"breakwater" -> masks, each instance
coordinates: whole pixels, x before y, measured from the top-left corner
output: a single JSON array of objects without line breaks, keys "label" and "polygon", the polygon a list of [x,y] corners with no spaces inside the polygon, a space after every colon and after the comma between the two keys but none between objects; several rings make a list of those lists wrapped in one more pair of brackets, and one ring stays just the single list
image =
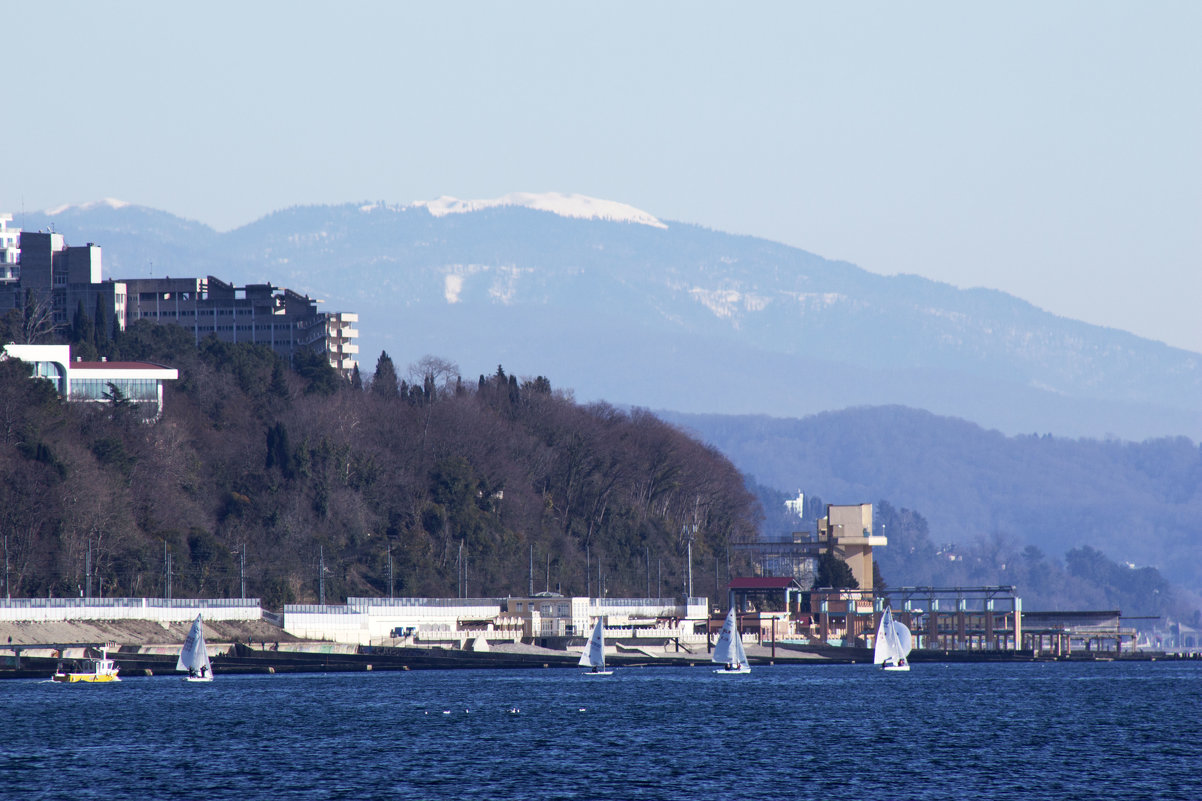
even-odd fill
[{"label": "breakwater", "polygon": [[[443,648],[375,646],[349,646],[320,642],[254,643],[236,642],[212,656],[212,668],[216,675],[431,670],[577,668],[579,649],[556,651],[540,649],[501,651],[465,651]],[[1127,654],[1082,653],[1066,656],[1041,655],[1028,651],[954,651],[916,650],[911,655],[911,663],[1053,662],[1166,661],[1202,659],[1199,655],[1177,655],[1154,652]],[[748,657],[753,665],[794,664],[869,664],[873,658],[870,649],[787,646],[753,647]],[[24,649],[21,656],[0,653],[0,678],[46,678],[59,664],[85,657],[88,643],[54,648],[43,646]],[[124,676],[174,676],[177,653],[169,647],[128,645],[109,651]],[[623,653],[607,656],[607,663],[617,668],[710,666],[708,653],[670,653],[651,655],[640,650]]]}]

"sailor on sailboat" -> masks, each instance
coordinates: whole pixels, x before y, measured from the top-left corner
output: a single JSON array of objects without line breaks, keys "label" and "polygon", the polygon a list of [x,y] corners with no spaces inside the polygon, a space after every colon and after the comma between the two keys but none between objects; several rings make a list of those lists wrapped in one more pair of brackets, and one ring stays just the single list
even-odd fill
[{"label": "sailor on sailboat", "polygon": [[181,671],[185,670],[189,673],[183,680],[191,682],[208,682],[213,680],[211,665],[203,635],[201,615],[198,615],[187,636],[177,661],[176,670]]},{"label": "sailor on sailboat", "polygon": [[886,607],[882,614],[875,638],[874,651],[874,664],[879,664],[886,671],[909,671],[909,664],[907,660],[912,644],[912,636],[907,626],[893,618],[890,608]]},{"label": "sailor on sailboat", "polygon": [[613,670],[606,670],[604,655],[604,642],[603,619],[599,617],[588,642],[583,652],[578,664],[592,669],[585,675],[607,676],[612,674]]},{"label": "sailor on sailboat", "polygon": [[711,657],[711,661],[725,665],[713,672],[721,674],[745,674],[750,672],[740,633],[737,630],[737,621],[734,606],[729,611]]}]

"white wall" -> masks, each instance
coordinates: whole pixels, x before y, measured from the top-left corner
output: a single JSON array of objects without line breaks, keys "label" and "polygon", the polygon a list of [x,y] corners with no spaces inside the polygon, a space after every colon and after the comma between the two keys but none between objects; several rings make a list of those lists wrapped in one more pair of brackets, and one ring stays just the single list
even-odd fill
[{"label": "white wall", "polygon": [[177,599],[137,598],[35,598],[31,599],[0,599],[0,621],[55,622],[74,621],[143,620],[168,623],[193,621],[199,613],[206,620],[216,621],[259,620],[263,616],[259,599]]}]

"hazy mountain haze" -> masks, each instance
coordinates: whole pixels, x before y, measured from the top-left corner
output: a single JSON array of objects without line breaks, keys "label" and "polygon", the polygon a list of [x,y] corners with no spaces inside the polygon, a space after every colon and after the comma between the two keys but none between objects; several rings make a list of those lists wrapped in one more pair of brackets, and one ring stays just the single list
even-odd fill
[{"label": "hazy mountain haze", "polygon": [[[382,349],[403,365],[429,353],[456,361],[467,376],[491,372],[499,362],[517,375],[545,374],[580,398],[698,413],[761,414],[790,418],[850,406],[900,404],[969,420],[999,431],[1133,439],[1180,434],[1202,439],[1202,357],[1128,334],[1058,317],[1002,292],[956,288],[914,276],[881,276],[789,246],[657,218],[628,206],[569,195],[524,196],[520,205],[479,204],[458,213],[435,214],[427,207],[366,204],[298,207],[279,211],[227,234],[144,207],[102,203],[26,217],[30,228],[53,225],[72,242],[95,241],[104,248],[105,277],[213,275],[242,284],[268,281],[322,298],[328,309],[360,313],[360,363],[369,373]],[[564,204],[606,212],[593,220],[530,206]]]}]

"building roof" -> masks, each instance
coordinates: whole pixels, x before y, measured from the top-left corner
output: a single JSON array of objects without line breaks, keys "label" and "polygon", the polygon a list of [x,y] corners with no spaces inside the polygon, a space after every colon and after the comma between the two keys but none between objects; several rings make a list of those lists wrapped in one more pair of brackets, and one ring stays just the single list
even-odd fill
[{"label": "building roof", "polygon": [[144,362],[110,361],[77,361],[70,364],[72,370],[82,369],[93,370],[150,370],[175,369],[156,364]]},{"label": "building roof", "polygon": [[178,369],[147,362],[105,361],[101,362],[95,361],[83,362],[69,362],[68,372],[72,380],[94,379],[111,380],[129,379],[146,380],[154,379],[163,380],[177,380],[179,376]]},{"label": "building roof", "polygon": [[735,590],[766,589],[802,589],[795,578],[787,577],[736,577],[731,579],[728,589]]}]

